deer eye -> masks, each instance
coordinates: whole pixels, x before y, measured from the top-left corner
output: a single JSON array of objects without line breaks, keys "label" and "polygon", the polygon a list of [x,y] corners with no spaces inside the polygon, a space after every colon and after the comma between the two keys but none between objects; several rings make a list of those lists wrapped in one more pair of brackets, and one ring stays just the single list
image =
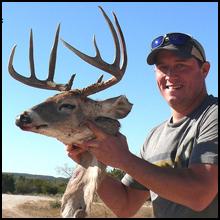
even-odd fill
[{"label": "deer eye", "polygon": [[71,104],[62,104],[59,108],[59,110],[62,110],[64,108],[65,109],[72,110],[76,108],[76,106]]}]

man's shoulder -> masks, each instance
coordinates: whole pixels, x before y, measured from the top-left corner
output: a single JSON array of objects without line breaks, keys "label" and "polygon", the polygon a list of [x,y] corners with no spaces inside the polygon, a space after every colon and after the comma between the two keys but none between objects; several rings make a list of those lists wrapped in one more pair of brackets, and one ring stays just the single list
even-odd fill
[{"label": "man's shoulder", "polygon": [[214,106],[218,107],[218,97],[216,97],[212,95],[208,95],[207,102],[208,105]]},{"label": "man's shoulder", "polygon": [[194,120],[198,121],[205,118],[210,117],[210,115],[216,115],[218,110],[218,98],[213,96],[214,95],[208,95],[198,107],[190,114],[189,113],[189,118],[193,119]]},{"label": "man's shoulder", "polygon": [[218,97],[214,97],[213,95],[209,95],[207,99],[206,100],[203,105],[204,107],[203,106],[204,111],[202,112],[204,112],[204,116],[208,117],[212,115],[213,116],[217,117],[218,113]]},{"label": "man's shoulder", "polygon": [[214,124],[218,124],[218,98],[211,95],[208,98],[208,100],[206,102],[202,112],[201,111],[201,116],[197,120],[201,122],[199,123],[202,127],[203,124],[206,128],[208,125],[208,127]]}]

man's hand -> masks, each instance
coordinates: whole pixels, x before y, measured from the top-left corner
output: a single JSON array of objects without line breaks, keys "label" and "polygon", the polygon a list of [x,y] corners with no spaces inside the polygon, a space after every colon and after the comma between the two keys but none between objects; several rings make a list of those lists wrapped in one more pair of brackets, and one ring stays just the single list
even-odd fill
[{"label": "man's hand", "polygon": [[72,159],[77,163],[79,164],[80,162],[81,155],[86,151],[85,149],[78,147],[80,146],[74,145],[66,145],[66,149],[68,153],[68,156]]},{"label": "man's hand", "polygon": [[[125,160],[127,160],[130,153],[125,136],[118,132],[115,136],[107,134],[104,132],[98,127],[93,123],[89,121],[87,121],[85,125],[93,132],[96,137],[96,139],[91,140],[83,143],[83,144],[78,147],[82,148],[85,152],[87,150],[93,154],[98,160],[107,165],[109,165],[113,167],[120,168]],[[83,151],[78,151],[81,152]]]}]

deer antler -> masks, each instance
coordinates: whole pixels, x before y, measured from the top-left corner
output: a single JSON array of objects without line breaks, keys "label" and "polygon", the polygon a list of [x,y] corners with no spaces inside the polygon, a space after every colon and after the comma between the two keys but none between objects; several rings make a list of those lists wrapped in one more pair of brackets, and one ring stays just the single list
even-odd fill
[{"label": "deer antler", "polygon": [[29,59],[30,65],[31,75],[29,78],[23,76],[16,72],[13,66],[13,60],[16,47],[16,45],[14,46],[10,55],[8,67],[9,72],[12,77],[21,82],[27,85],[39,88],[52,90],[65,91],[70,90],[74,79],[75,75],[72,75],[72,76],[67,84],[57,84],[53,82],[53,81],[55,70],[56,59],[58,42],[60,26],[60,23],[56,31],[54,43],[51,51],[49,65],[49,69],[48,78],[45,80],[40,80],[36,78],[34,65],[33,50],[33,38],[32,29],[30,33],[29,54]]},{"label": "deer antler", "polygon": [[[109,26],[114,39],[115,51],[115,61],[111,64],[105,62],[102,59],[94,36],[94,44],[96,51],[96,56],[94,57],[89,56],[81,52],[63,40],[64,45],[71,50],[82,59],[92,65],[111,74],[113,77],[103,82],[102,79],[103,75],[99,78],[97,82],[85,88],[81,89],[77,89],[77,92],[82,94],[86,96],[96,93],[109,87],[115,84],[120,81],[123,76],[126,69],[127,63],[127,57],[126,46],[122,31],[118,22],[116,15],[113,13],[118,33],[119,33],[119,39],[112,23],[109,18],[101,7],[99,7]],[[9,72],[12,77],[21,82],[30,86],[45,89],[55,90],[62,91],[66,91],[70,90],[75,76],[75,74],[71,76],[70,81],[66,84],[57,84],[53,81],[55,70],[56,59],[58,42],[60,26],[59,24],[55,36],[54,44],[51,53],[50,57],[48,78],[45,80],[40,80],[36,78],[34,65],[33,50],[33,36],[32,29],[30,35],[29,54],[29,58],[31,73],[31,77],[25,77],[16,72],[13,66],[13,61],[16,45],[13,48],[10,57],[8,67]],[[121,44],[122,54],[123,60],[122,67],[120,67],[120,54],[121,56],[120,48]]]},{"label": "deer antler", "polygon": [[[87,87],[80,90],[79,91],[86,96],[96,93],[109,87],[115,84],[120,81],[123,76],[126,69],[127,63],[127,57],[126,46],[125,42],[124,37],[117,19],[116,15],[113,13],[118,33],[119,33],[119,38],[118,40],[117,34],[112,23],[109,18],[101,7],[99,5],[99,7],[107,22],[110,28],[111,32],[113,36],[116,54],[115,52],[115,59],[113,63],[111,64],[107,63],[101,58],[99,50],[96,43],[95,36],[93,41],[96,51],[96,56],[92,57],[85,54],[81,52],[63,40],[61,39],[65,46],[68,48],[85,61],[90,64],[113,75],[113,77],[103,82],[102,80],[103,76],[103,75],[99,78],[97,82]],[[120,67],[120,46],[121,45],[123,61],[121,69]],[[120,38],[120,42],[119,44],[119,40]]]}]

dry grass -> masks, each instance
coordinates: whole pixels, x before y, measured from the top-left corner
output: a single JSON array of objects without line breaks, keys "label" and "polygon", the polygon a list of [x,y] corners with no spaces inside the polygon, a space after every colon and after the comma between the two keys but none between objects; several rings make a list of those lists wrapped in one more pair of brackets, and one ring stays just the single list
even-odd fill
[{"label": "dry grass", "polygon": [[18,218],[22,217],[16,214],[12,211],[6,209],[2,209],[2,218],[16,218],[14,217]]},{"label": "dry grass", "polygon": [[[54,203],[57,206],[57,201],[53,202],[49,201],[45,201],[41,200],[43,201],[33,202],[27,202],[22,205],[21,204],[18,208],[24,212],[29,216],[39,217],[50,218],[57,218],[61,217],[60,214],[60,207],[56,207],[54,207]],[[99,202],[97,202],[92,204],[91,211],[89,218],[97,218],[101,217],[106,218],[116,218],[115,214],[103,203]],[[149,206],[144,205],[138,212],[134,217],[135,218],[148,218],[152,217],[152,211],[150,206]]]},{"label": "dry grass", "polygon": [[[38,218],[60,218],[60,204],[61,206],[60,198],[52,198],[52,200],[41,200],[41,199],[37,201],[27,201],[22,204],[18,205],[16,208],[16,212],[10,212],[10,210],[5,210],[3,209],[2,217],[5,218],[13,218],[20,217],[33,218],[31,217]],[[116,217],[108,207],[99,199],[97,201],[92,204],[91,211],[89,218],[116,218]],[[150,203],[149,204],[145,204],[138,212],[134,217],[135,218],[148,218],[152,217],[152,209]]]},{"label": "dry grass", "polygon": [[[90,218],[101,218],[99,217],[106,218],[117,218],[117,217],[104,203],[100,202],[96,203],[93,203],[91,210]],[[153,217],[152,210],[152,208],[150,204],[148,205],[143,205],[139,211],[132,217],[134,218],[149,218]]]},{"label": "dry grass", "polygon": [[49,218],[55,218],[60,217],[60,207],[55,207],[53,206],[54,202],[52,201],[38,200],[40,201],[36,201],[26,202],[25,203],[18,206],[18,209],[23,211],[27,216],[33,217],[37,217],[42,218],[40,217]]}]

